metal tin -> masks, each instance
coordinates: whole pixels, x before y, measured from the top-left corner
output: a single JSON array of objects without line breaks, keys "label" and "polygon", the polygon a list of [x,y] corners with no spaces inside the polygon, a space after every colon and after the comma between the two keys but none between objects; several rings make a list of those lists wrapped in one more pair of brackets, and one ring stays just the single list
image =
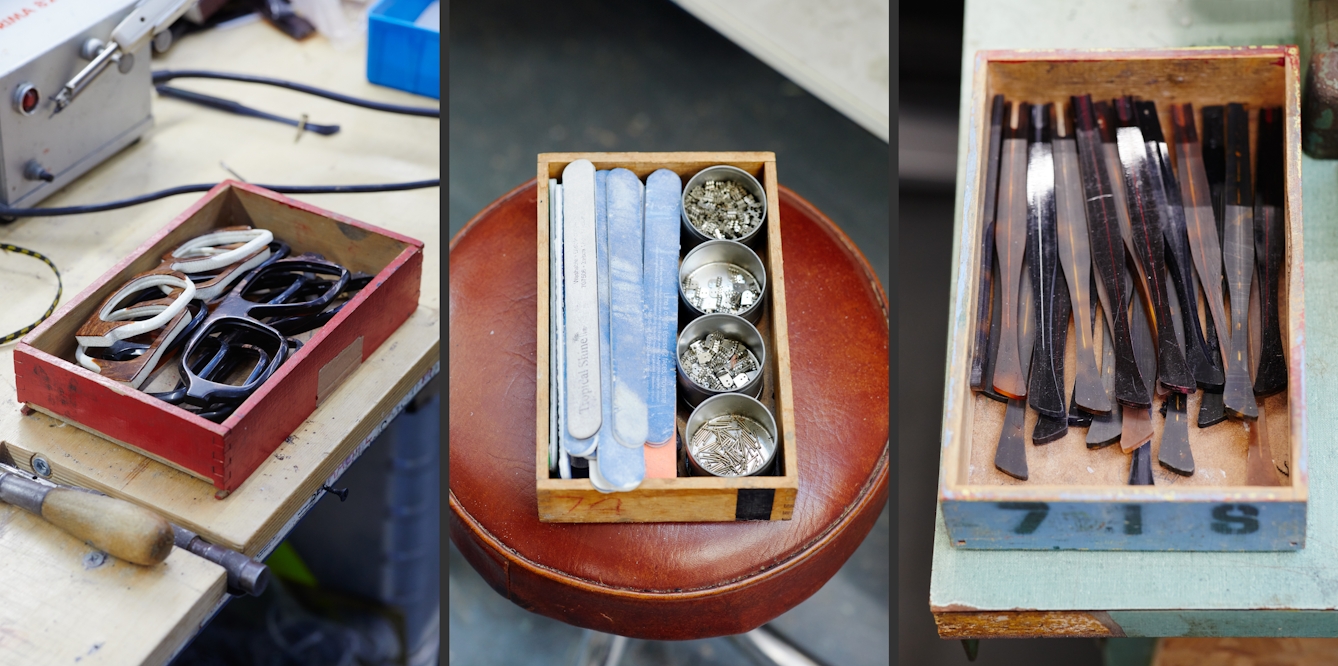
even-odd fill
[{"label": "metal tin", "polygon": [[[722,314],[710,314],[698,318],[687,324],[677,338],[675,358],[679,382],[684,399],[694,407],[711,397],[731,393],[740,393],[755,397],[760,394],[767,360],[765,343],[759,332],[750,322],[736,315]],[[717,391],[702,386],[689,378],[683,367],[681,357],[693,342],[705,337],[712,332],[718,332],[747,346],[757,358],[760,368],[755,377],[741,388],[730,391]]]},{"label": "metal tin", "polygon": [[761,293],[752,306],[736,314],[754,324],[760,320],[766,295],[766,270],[759,257],[752,249],[741,243],[734,241],[712,240],[702,243],[687,253],[680,265],[678,280],[678,293],[685,312],[685,319],[690,320],[713,313],[704,312],[689,302],[684,292],[683,284],[685,279],[699,269],[708,265],[718,263],[731,264],[746,271],[756,279]]},{"label": "metal tin", "polygon": [[720,240],[705,234],[692,225],[687,214],[687,195],[697,186],[709,180],[729,180],[737,183],[762,203],[762,221],[751,232],[740,238],[734,240],[754,247],[762,237],[761,231],[765,228],[767,220],[767,200],[764,188],[754,176],[736,167],[725,165],[717,165],[702,170],[689,179],[683,188],[680,203],[680,218],[685,231],[684,240],[685,247],[693,247],[708,241]]},{"label": "metal tin", "polygon": [[688,419],[684,428],[683,449],[689,468],[694,476],[721,476],[713,474],[701,466],[693,456],[691,444],[693,437],[703,424],[719,416],[736,415],[747,417],[763,426],[769,436],[769,441],[763,440],[762,444],[766,460],[758,469],[744,476],[769,475],[774,467],[778,441],[776,423],[769,409],[753,397],[736,393],[725,393],[716,395],[702,402],[692,413]]}]

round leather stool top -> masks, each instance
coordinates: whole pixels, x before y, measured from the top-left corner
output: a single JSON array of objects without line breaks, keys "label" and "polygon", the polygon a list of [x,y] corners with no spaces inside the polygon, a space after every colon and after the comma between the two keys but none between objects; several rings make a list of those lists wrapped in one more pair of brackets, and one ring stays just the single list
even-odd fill
[{"label": "round leather stool top", "polygon": [[535,485],[536,394],[537,188],[531,180],[485,208],[451,241],[449,261],[449,495],[451,539],[492,588],[525,609],[581,627],[637,638],[666,640],[707,638],[750,631],[810,597],[837,571],[866,536],[886,503],[889,459],[889,339],[885,297],[867,262],[846,236],[816,208],[786,188],[779,188],[799,484],[792,520],[719,523],[551,524],[539,522]]}]

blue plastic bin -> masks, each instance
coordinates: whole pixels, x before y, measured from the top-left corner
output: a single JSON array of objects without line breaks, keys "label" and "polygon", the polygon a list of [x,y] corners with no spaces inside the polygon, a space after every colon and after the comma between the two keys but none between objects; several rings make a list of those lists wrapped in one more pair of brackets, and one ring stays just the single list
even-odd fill
[{"label": "blue plastic bin", "polygon": [[416,26],[414,22],[433,0],[382,0],[374,6],[369,15],[367,77],[370,82],[434,98],[440,100],[440,32]]}]

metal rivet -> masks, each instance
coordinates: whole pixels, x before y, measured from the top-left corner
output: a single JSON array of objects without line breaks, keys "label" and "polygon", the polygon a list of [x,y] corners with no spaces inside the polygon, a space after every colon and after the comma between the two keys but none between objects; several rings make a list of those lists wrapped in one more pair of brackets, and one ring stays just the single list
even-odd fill
[{"label": "metal rivet", "polygon": [[101,551],[93,551],[86,554],[83,558],[83,562],[85,569],[91,569],[96,568],[104,564],[107,560],[107,554]]},{"label": "metal rivet", "polygon": [[31,461],[31,465],[35,473],[45,478],[50,478],[53,472],[48,461],[40,455],[34,455]]}]

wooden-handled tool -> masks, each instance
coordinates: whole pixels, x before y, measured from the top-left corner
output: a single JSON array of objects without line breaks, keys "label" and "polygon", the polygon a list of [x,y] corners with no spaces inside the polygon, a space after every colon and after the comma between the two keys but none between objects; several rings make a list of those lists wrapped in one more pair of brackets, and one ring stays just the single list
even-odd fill
[{"label": "wooden-handled tool", "polygon": [[175,540],[172,525],[156,513],[122,500],[72,488],[47,486],[15,472],[0,468],[0,499],[44,518],[77,538],[88,542],[99,549],[126,561],[147,566],[161,563],[170,553]]}]

